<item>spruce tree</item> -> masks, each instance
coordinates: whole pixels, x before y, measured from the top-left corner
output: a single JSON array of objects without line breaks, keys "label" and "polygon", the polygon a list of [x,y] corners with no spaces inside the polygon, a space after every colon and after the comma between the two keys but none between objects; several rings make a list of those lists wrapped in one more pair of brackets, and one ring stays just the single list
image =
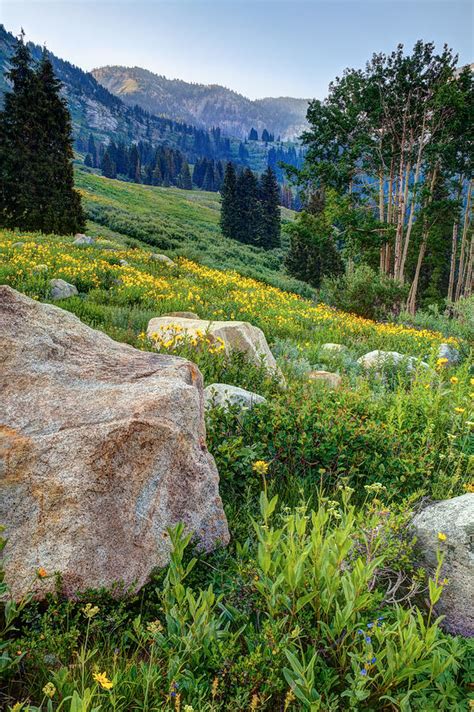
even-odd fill
[{"label": "spruce tree", "polygon": [[288,232],[290,236],[290,249],[285,260],[285,265],[290,275],[310,284],[315,288],[319,288],[323,277],[342,274],[344,270],[343,262],[335,244],[331,232],[331,225],[324,214],[314,215],[307,212],[302,212],[296,221],[288,226]]},{"label": "spruce tree", "polygon": [[252,128],[249,133],[249,140],[254,141],[258,141],[258,134],[255,128]]},{"label": "spruce tree", "polygon": [[188,163],[184,160],[181,170],[179,178],[179,184],[182,189],[188,190],[192,190],[192,183],[191,176]]},{"label": "spruce tree", "polygon": [[116,163],[112,160],[111,153],[109,148],[107,148],[104,154],[102,162],[102,174],[106,177],[115,179],[117,174],[116,171]]},{"label": "spruce tree", "polygon": [[236,239],[244,243],[257,245],[261,244],[262,213],[261,206],[258,181],[256,175],[247,167],[238,178],[236,190],[237,195],[236,202]]},{"label": "spruce tree", "polygon": [[45,51],[36,71],[32,68],[31,55],[21,36],[15,53],[11,60],[11,69],[6,75],[14,87],[5,97],[4,109],[0,114],[0,224],[6,227],[17,227],[21,229],[70,234],[84,229],[85,221],[79,195],[74,189],[72,160],[73,156],[70,116],[65,102],[60,96],[60,83],[55,77],[52,65]]},{"label": "spruce tree", "polygon": [[270,166],[262,175],[260,183],[261,218],[260,237],[260,244],[267,249],[279,248],[281,244],[280,233],[281,228],[280,199],[280,191],[275,173]]},{"label": "spruce tree", "polygon": [[220,223],[222,232],[225,237],[236,239],[236,212],[237,206],[236,204],[237,178],[234,166],[232,162],[228,162],[226,168],[223,183],[221,190],[221,212]]}]

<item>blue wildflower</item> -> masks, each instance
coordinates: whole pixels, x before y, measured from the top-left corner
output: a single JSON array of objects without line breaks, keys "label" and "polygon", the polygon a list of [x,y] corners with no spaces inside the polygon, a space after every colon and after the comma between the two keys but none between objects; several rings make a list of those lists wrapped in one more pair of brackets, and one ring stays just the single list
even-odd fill
[{"label": "blue wildflower", "polygon": [[357,632],[359,635],[363,635],[364,633],[365,632],[361,629],[358,629]]},{"label": "blue wildflower", "polygon": [[366,676],[367,674],[367,670],[364,668],[362,668],[361,671],[361,675]]},{"label": "blue wildflower", "polygon": [[371,659],[371,663],[374,664],[376,662],[376,658],[375,656]]},{"label": "blue wildflower", "polygon": [[365,639],[365,640],[369,645],[371,642],[371,638],[370,636],[366,636]]},{"label": "blue wildflower", "polygon": [[372,628],[374,624],[372,623],[368,623],[367,626],[367,628],[371,629]]}]

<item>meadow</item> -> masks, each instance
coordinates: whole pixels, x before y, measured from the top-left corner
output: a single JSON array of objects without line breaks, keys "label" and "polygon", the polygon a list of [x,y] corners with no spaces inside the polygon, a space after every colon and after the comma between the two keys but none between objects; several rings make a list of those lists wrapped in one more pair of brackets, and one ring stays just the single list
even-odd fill
[{"label": "meadow", "polygon": [[[433,609],[449,582],[441,576],[445,542],[440,531],[438,568],[434,573],[421,570],[409,524],[412,512],[424,498],[442,499],[474,491],[472,480],[474,375],[470,369],[472,353],[468,342],[430,330],[375,322],[329,308],[293,292],[282,273],[254,251],[229,245],[228,259],[217,269],[223,245],[214,246],[218,232],[215,195],[183,196],[183,191],[162,190],[121,184],[81,172],[79,182],[97,238],[93,246],[72,245],[72,238],[4,231],[0,233],[0,281],[41,301],[49,301],[49,279],[61,278],[76,285],[80,294],[58,303],[90,325],[140,349],[155,349],[192,358],[200,367],[206,385],[217,381],[241,386],[266,396],[267,402],[249,411],[213,409],[207,413],[207,443],[219,469],[221,492],[232,537],[228,547],[209,555],[197,554],[179,526],[170,533],[174,547],[171,564],[139,592],[130,591],[118,602],[106,591],[92,591],[68,602],[57,593],[42,603],[28,599],[7,605],[2,653],[6,709],[18,712],[165,710],[177,712],[335,710],[388,711],[468,710],[471,706],[473,642],[444,633]],[[262,328],[285,376],[285,389],[262,369],[221,350],[176,339],[152,344],[145,335],[149,318],[182,309],[210,319],[243,319]],[[391,369],[383,379],[362,370],[355,359],[374,349],[394,350],[424,359],[432,367],[412,374]],[[339,372],[343,380],[336,392],[306,377],[315,367]],[[449,367],[437,356],[441,342],[457,347],[463,358],[459,366]],[[153,260],[152,249],[165,250],[175,261],[175,267]],[[328,342],[345,344],[347,353],[329,355],[321,346]],[[190,259],[192,242],[207,254],[200,264]],[[133,225],[129,222],[138,194],[141,202]],[[199,216],[193,214],[193,200],[199,201]],[[40,580],[55,573],[38,570]]]},{"label": "meadow", "polygon": [[[283,268],[283,261],[287,246],[287,239],[283,234],[282,249],[266,250],[249,245],[245,245],[223,237],[219,226],[220,212],[220,199],[218,193],[198,190],[188,191],[175,188],[153,187],[104,178],[83,166],[76,165],[75,170],[76,185],[80,192],[89,218],[88,234],[99,235],[109,234],[116,240],[131,244],[138,240],[165,251],[171,256],[183,256],[208,266],[225,270],[234,269],[243,275],[262,280],[277,287],[310,296],[313,290],[307,285],[286,275]],[[294,212],[281,207],[283,224],[293,220]]]}]

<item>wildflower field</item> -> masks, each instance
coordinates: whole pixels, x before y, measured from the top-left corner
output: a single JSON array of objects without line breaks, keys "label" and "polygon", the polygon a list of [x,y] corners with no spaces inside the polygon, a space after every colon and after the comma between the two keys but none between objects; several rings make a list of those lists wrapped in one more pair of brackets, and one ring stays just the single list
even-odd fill
[{"label": "wildflower field", "polygon": [[[438,570],[429,573],[419,567],[408,520],[422,498],[442,499],[473,491],[474,376],[471,343],[435,332],[361,319],[235,272],[198,264],[170,249],[175,266],[154,259],[151,247],[116,242],[110,230],[98,231],[93,245],[72,245],[73,238],[0,232],[0,281],[40,301],[49,301],[49,280],[59,277],[75,285],[80,294],[57,303],[88,324],[138,348],[157,350],[193,359],[201,369],[206,385],[217,382],[239,385],[266,396],[267,402],[249,411],[214,408],[207,413],[207,443],[220,473],[220,488],[231,533],[230,546],[209,555],[197,554],[180,525],[169,533],[174,547],[170,565],[141,590],[116,601],[107,591],[93,591],[67,602],[57,593],[42,603],[30,599],[6,605],[1,656],[4,707],[12,711],[70,712],[160,710],[180,712],[333,710],[390,711],[468,710],[471,706],[473,642],[443,633],[434,608],[448,583],[442,575],[442,560],[450,539],[438,532]],[[241,354],[230,355],[203,334],[194,342],[179,335],[146,338],[148,320],[171,311],[191,311],[208,320],[247,320],[263,330],[287,382],[284,388],[262,368],[246,363]],[[430,365],[413,374],[392,370],[383,378],[362,369],[355,360],[375,348],[423,358]],[[314,368],[340,373],[343,385],[336,391],[306,376]],[[449,367],[437,352],[441,343],[454,345],[463,357],[458,367]],[[346,352],[328,354],[323,343],[345,344]],[[55,574],[38,569],[40,580]]]}]

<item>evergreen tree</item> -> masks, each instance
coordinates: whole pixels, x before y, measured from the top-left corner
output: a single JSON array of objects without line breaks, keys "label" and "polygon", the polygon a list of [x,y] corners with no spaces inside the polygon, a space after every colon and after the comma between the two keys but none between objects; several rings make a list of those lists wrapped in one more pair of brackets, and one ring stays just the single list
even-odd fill
[{"label": "evergreen tree", "polygon": [[232,162],[228,162],[227,164],[221,191],[221,212],[220,223],[222,232],[225,237],[236,239],[236,214],[237,178],[234,166]]},{"label": "evergreen tree", "polygon": [[92,133],[89,134],[87,150],[88,154],[90,154],[92,162],[92,167],[97,167],[97,154],[95,142]]},{"label": "evergreen tree", "polygon": [[269,142],[270,138],[270,135],[267,129],[265,128],[262,132],[261,140],[266,143]]},{"label": "evergreen tree", "polygon": [[308,212],[303,212],[294,223],[290,224],[287,229],[290,236],[290,248],[285,260],[285,265],[290,275],[310,284],[315,288],[319,288],[323,277],[342,274],[344,270],[343,263],[335,244],[331,232],[331,226],[323,214],[313,215]]},{"label": "evergreen tree", "polygon": [[107,148],[104,155],[102,162],[102,173],[105,177],[110,178],[116,178],[117,173],[116,170],[116,163],[112,160],[111,153],[109,148]]},{"label": "evergreen tree", "polygon": [[281,244],[280,233],[281,228],[280,199],[280,192],[277,180],[274,172],[270,166],[261,176],[260,187],[261,218],[260,237],[260,244],[267,249],[279,248]]},{"label": "evergreen tree", "polygon": [[88,167],[93,167],[93,161],[90,153],[87,153],[84,160],[84,165]]},{"label": "evergreen tree", "polygon": [[258,141],[258,134],[255,128],[252,128],[249,133],[249,140],[254,141]]},{"label": "evergreen tree", "polygon": [[191,176],[188,163],[184,160],[181,170],[179,178],[179,184],[182,189],[188,190],[192,190],[192,183]]},{"label": "evergreen tree", "polygon": [[239,177],[237,181],[236,218],[236,224],[235,239],[244,243],[257,245],[261,244],[262,215],[261,204],[259,198],[259,187],[257,178],[253,172],[247,167]]},{"label": "evergreen tree", "polygon": [[72,160],[73,154],[70,117],[65,102],[60,96],[60,85],[54,74],[51,63],[45,51],[36,71],[32,69],[30,53],[21,36],[14,55],[11,59],[11,70],[6,74],[13,86],[13,90],[5,95],[4,109],[0,114],[0,225],[7,227],[18,227],[22,229],[71,234],[84,228],[84,218],[79,195],[74,189]]}]

